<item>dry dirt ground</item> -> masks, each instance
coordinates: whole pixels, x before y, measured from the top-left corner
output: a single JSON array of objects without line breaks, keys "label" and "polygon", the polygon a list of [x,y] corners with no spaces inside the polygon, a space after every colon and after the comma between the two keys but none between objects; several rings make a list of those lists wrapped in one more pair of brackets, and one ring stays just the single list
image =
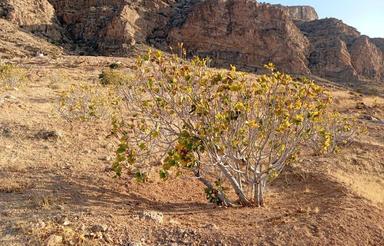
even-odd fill
[{"label": "dry dirt ground", "polygon": [[[109,126],[107,121],[69,124],[57,114],[58,94],[74,83],[97,83],[100,70],[118,58],[68,56],[54,60],[46,58],[16,59],[11,61],[28,68],[29,82],[16,90],[5,91],[0,94],[0,245],[384,245],[384,120],[384,98],[379,96],[367,96],[335,87],[329,87],[335,97],[335,107],[345,113],[354,114],[367,124],[368,132],[338,154],[320,158],[311,156],[289,168],[272,186],[268,192],[266,206],[262,208],[223,208],[207,204],[201,184],[182,176],[174,182],[153,181],[147,184],[139,184],[124,177],[115,179],[109,170],[114,149],[114,142],[107,138]],[[122,63],[128,66],[131,60],[121,58]]]}]

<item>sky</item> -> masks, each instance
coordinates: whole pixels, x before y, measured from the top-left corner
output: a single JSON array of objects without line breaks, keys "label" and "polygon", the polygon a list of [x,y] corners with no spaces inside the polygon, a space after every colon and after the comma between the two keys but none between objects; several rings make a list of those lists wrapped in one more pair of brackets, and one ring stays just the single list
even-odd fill
[{"label": "sky", "polygon": [[315,7],[316,10],[320,18],[333,17],[343,20],[347,24],[356,28],[363,34],[372,37],[380,37],[384,38],[384,0],[366,0],[362,1],[354,0],[262,0],[258,2],[263,2],[286,5],[309,5]]}]

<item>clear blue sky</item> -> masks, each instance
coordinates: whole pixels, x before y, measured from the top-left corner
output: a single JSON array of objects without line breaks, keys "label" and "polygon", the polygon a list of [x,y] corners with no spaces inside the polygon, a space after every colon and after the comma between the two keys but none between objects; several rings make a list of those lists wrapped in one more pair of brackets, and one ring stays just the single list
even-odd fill
[{"label": "clear blue sky", "polygon": [[261,0],[258,2],[263,2],[286,5],[309,5],[315,7],[320,18],[333,17],[343,20],[347,24],[355,27],[363,34],[373,37],[380,37],[384,38],[384,0],[366,0],[362,1],[354,0]]}]

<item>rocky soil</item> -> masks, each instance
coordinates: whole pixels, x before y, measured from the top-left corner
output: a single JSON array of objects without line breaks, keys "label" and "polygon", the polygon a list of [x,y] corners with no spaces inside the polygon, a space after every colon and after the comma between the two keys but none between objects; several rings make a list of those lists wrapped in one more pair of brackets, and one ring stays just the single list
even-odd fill
[{"label": "rocky soil", "polygon": [[384,129],[384,98],[375,96],[369,96],[346,90],[326,82],[328,89],[335,98],[335,106],[340,112],[356,116],[368,126],[368,132],[337,154],[324,157],[308,156],[301,162],[290,167],[272,186],[268,192],[265,208],[221,208],[207,203],[201,184],[185,176],[179,177],[173,182],[164,182],[154,178],[150,183],[143,185],[127,178],[116,179],[110,170],[115,144],[108,136],[111,126],[109,121],[81,122],[68,123],[58,113],[59,93],[80,82],[91,85],[97,83],[100,71],[112,62],[120,62],[127,71],[134,61],[130,58],[121,58],[62,56],[54,59],[46,56],[26,59],[14,58],[6,61],[18,64],[28,69],[29,82],[22,87],[0,93],[0,245],[231,245],[285,245],[289,242],[295,245],[382,245],[384,241],[384,140],[381,133]]}]

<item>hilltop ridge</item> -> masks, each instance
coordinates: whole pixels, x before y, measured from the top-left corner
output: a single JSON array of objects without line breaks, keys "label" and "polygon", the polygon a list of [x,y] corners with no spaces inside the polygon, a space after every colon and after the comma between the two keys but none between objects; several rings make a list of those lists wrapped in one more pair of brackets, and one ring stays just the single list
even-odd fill
[{"label": "hilltop ridge", "polygon": [[0,16],[27,31],[50,40],[57,44],[68,45],[70,50],[81,50],[86,54],[93,54],[127,56],[135,50],[137,44],[151,45],[164,50],[182,41],[191,54],[211,57],[217,66],[235,64],[245,69],[256,71],[266,62],[274,62],[284,71],[296,74],[314,75],[325,78],[345,82],[382,83],[384,79],[384,39],[378,38],[372,39],[362,35],[354,28],[335,18],[319,19],[315,9],[309,6],[285,6],[260,3],[253,0],[165,0],[143,1],[119,0],[105,1],[91,0],[87,1],[29,0],[18,1],[12,0],[4,0],[0,5]]}]

